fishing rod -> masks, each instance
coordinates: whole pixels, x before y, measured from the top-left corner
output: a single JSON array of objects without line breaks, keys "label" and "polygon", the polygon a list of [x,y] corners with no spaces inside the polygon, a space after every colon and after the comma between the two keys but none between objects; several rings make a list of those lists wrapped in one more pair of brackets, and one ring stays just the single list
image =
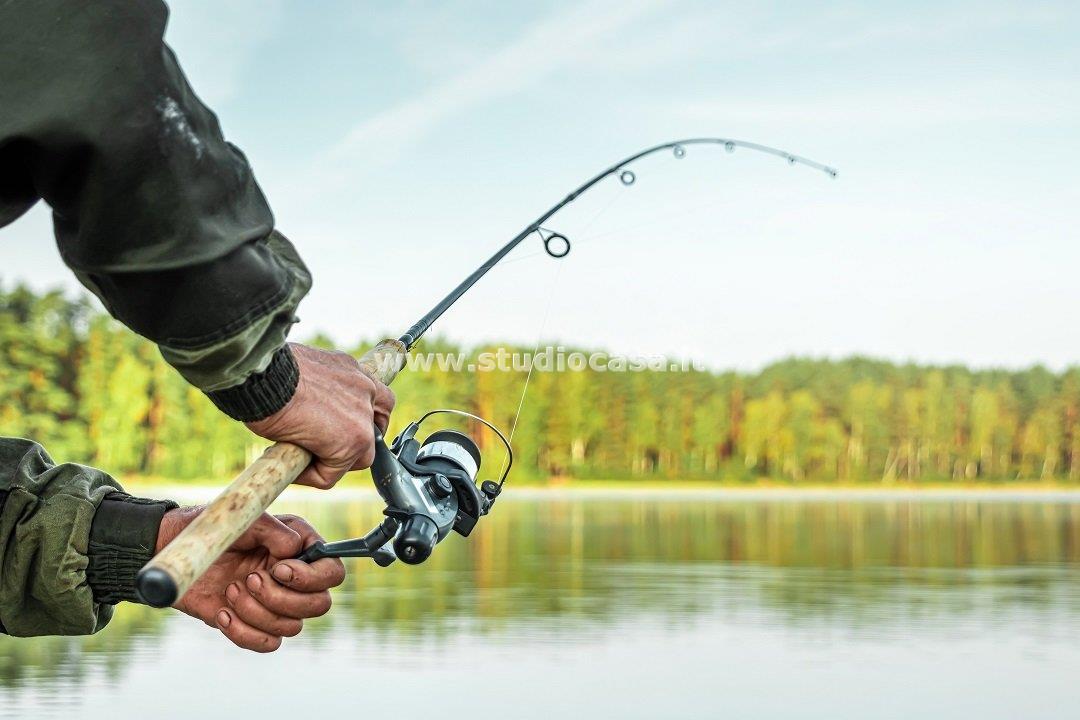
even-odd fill
[{"label": "fishing rod", "polygon": [[[509,475],[513,460],[512,442],[497,427],[476,415],[453,409],[437,409],[410,423],[388,446],[379,428],[375,428],[375,457],[371,469],[374,486],[386,504],[384,521],[362,538],[313,545],[298,556],[310,562],[324,557],[368,557],[384,568],[398,559],[408,564],[422,564],[451,530],[467,537],[481,518],[490,512]],[[289,443],[278,443],[271,446],[208,505],[206,509],[141,570],[136,581],[138,592],[147,603],[159,608],[173,604],[313,461],[309,451]],[[691,145],[721,145],[729,154],[740,147],[780,157],[790,165],[802,164],[836,178],[837,169],[773,147],[734,139],[706,137],[669,142],[647,148],[612,165],[583,183],[505,244],[397,339],[384,339],[357,360],[363,372],[388,386],[405,365],[408,353],[438,319],[502,259],[531,235],[539,235],[549,256],[563,259],[572,249],[567,235],[543,227],[548,220],[606,178],[616,176],[625,187],[633,185],[637,176],[628,166],[647,156],[669,149],[677,160],[685,157]],[[416,437],[422,423],[435,415],[454,415],[475,421],[499,438],[508,454],[498,479],[476,483],[484,459],[476,443],[467,434],[444,428],[429,434],[422,444]]]},{"label": "fishing rod", "polygon": [[[636,174],[627,167],[644,157],[670,149],[675,159],[683,159],[687,154],[686,147],[692,145],[722,145],[730,154],[740,147],[781,157],[791,165],[801,164],[823,172],[833,178],[837,178],[838,170],[809,159],[772,147],[750,142],[724,138],[691,138],[657,145],[634,154],[610,166],[581,185],[548,210],[501,248],[463,281],[442,300],[403,334],[399,339],[407,351],[411,349],[434,323],[481,278],[524,240],[536,232],[542,238],[546,252],[553,258],[564,258],[570,251],[569,239],[563,234],[547,230],[542,227],[544,223],[591,188],[610,176],[617,175],[624,186],[631,186],[636,180]],[[558,242],[558,251],[553,250],[552,241]]]}]

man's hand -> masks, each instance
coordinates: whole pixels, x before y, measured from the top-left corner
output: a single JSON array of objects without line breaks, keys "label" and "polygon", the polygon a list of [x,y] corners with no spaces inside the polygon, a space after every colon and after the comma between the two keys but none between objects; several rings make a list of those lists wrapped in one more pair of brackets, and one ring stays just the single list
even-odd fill
[{"label": "man's hand", "polygon": [[[208,570],[174,606],[216,628],[239,647],[260,652],[271,652],[280,647],[283,637],[296,635],[302,630],[304,618],[324,615],[331,606],[330,588],[342,584],[346,571],[340,560],[325,558],[309,564],[292,558],[308,546],[322,539],[304,519],[290,515],[272,516],[264,513]],[[157,553],[205,508],[198,506],[171,510],[162,519],[157,540]]]},{"label": "man's hand", "polygon": [[332,352],[290,343],[290,348],[299,368],[299,384],[290,402],[278,412],[262,420],[247,423],[248,428],[258,435],[267,439],[292,443],[308,450],[317,458],[297,479],[295,483],[325,489],[333,487],[347,471],[369,468],[374,458],[373,422],[385,432],[394,404],[394,397],[389,388],[365,374],[353,356],[339,352]]}]

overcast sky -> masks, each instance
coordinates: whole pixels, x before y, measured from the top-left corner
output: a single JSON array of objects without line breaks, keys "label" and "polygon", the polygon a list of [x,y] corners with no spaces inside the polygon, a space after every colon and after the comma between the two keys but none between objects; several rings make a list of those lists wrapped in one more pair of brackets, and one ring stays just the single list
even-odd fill
[{"label": "overcast sky", "polygon": [[[565,261],[551,260],[529,241],[435,327],[452,339],[535,342],[542,329],[546,339],[625,352],[689,356],[716,368],[752,368],[791,354],[836,357],[857,353],[894,359],[1013,366],[1043,363],[1059,368],[1080,361],[1078,244],[1080,128],[1080,12],[1076,3],[996,2],[737,3],[628,0],[592,2],[304,2],[175,0],[167,36],[198,93],[219,115],[228,138],[245,150],[273,207],[281,230],[295,241],[316,276],[295,337],[325,331],[343,343],[403,330],[483,259],[588,176],[647,145],[689,136],[718,135],[774,145],[840,168],[838,180],[766,155],[695,147],[683,161],[664,154],[639,164],[632,188],[611,179],[547,225],[578,242]],[[0,281],[77,288],[57,257],[45,207],[0,232]]]}]

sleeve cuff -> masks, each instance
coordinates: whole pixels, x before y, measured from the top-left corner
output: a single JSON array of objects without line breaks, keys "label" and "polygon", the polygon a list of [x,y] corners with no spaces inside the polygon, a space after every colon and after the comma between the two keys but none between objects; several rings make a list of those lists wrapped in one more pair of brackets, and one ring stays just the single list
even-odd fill
[{"label": "sleeve cuff", "polygon": [[96,602],[114,605],[120,601],[141,602],[136,592],[135,582],[137,573],[154,555],[160,523],[165,513],[179,506],[173,501],[138,498],[122,493],[112,493],[101,502],[94,516],[89,535],[87,578]]},{"label": "sleeve cuff", "polygon": [[279,411],[291,400],[299,381],[299,369],[289,347],[286,345],[275,352],[269,365],[264,372],[251,375],[242,384],[221,390],[208,392],[207,396],[222,412],[236,420],[244,422],[251,422],[263,419]]}]

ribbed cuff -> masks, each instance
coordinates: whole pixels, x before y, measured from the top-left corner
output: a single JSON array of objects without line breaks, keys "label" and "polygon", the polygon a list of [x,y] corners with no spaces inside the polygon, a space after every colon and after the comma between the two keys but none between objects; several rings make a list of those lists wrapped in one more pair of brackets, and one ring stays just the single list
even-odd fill
[{"label": "ribbed cuff", "polygon": [[208,398],[223,412],[238,421],[251,422],[263,419],[277,412],[291,400],[299,381],[299,369],[289,348],[286,344],[274,354],[270,364],[264,372],[251,375],[245,382],[237,386],[207,393]]},{"label": "ribbed cuff", "polygon": [[167,511],[179,507],[175,502],[132,497],[123,493],[112,493],[101,502],[92,522],[89,536],[87,578],[95,600],[100,603],[115,604],[121,601],[140,602],[135,585],[137,573],[154,555],[161,519]]}]

